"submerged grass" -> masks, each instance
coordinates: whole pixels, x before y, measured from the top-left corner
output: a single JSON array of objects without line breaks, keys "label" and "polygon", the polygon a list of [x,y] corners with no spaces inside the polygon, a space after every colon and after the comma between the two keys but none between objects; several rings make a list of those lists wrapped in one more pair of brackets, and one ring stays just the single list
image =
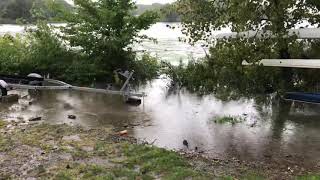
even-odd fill
[{"label": "submerged grass", "polygon": [[214,117],[213,122],[219,124],[224,124],[228,123],[233,124],[241,123],[241,122],[245,121],[245,118],[240,116],[224,116],[222,117],[215,118]]},{"label": "submerged grass", "polygon": [[[0,151],[5,152],[9,155],[11,155],[18,159],[27,156],[35,156],[33,150],[38,149],[46,153],[42,157],[56,152],[55,158],[65,154],[70,154],[72,159],[55,162],[46,161],[42,162],[45,169],[41,171],[41,174],[34,170],[29,172],[37,175],[36,178],[72,179],[147,179],[145,180],[158,178],[165,179],[183,179],[187,178],[200,179],[212,179],[208,173],[204,173],[196,170],[190,165],[187,159],[175,152],[146,145],[138,145],[126,140],[117,141],[111,140],[114,138],[124,138],[113,135],[111,131],[102,129],[92,130],[82,130],[81,128],[71,127],[64,125],[55,125],[39,124],[41,125],[31,126],[22,131],[17,131],[9,135],[2,135],[0,132]],[[26,148],[30,150],[25,154],[21,154],[21,144]],[[9,154],[8,147],[12,147],[9,142],[14,145],[14,148]],[[78,137],[73,140],[69,140],[65,137],[74,137]],[[9,166],[7,165],[0,162],[0,166]],[[12,172],[5,172],[5,174],[12,174]]]},{"label": "submerged grass", "polygon": [[5,121],[1,120],[0,121],[0,129],[4,128],[7,124]]},{"label": "submerged grass", "polygon": [[303,176],[299,176],[294,179],[298,180],[320,180],[320,175],[305,175]]},{"label": "submerged grass", "polygon": [[[66,125],[55,125],[39,124],[41,125],[26,126],[25,130],[17,129],[13,132],[9,134],[0,133],[0,151],[3,156],[4,160],[0,162],[0,167],[9,167],[7,168],[0,168],[0,177],[8,177],[8,179],[26,179],[30,178],[43,179],[71,180],[76,179],[90,179],[100,180],[126,179],[133,180],[166,179],[170,180],[189,179],[242,179],[246,180],[257,179],[266,179],[258,173],[260,169],[249,170],[242,170],[232,169],[232,165],[223,164],[217,168],[211,167],[212,163],[203,159],[190,159],[175,152],[148,145],[139,145],[127,138],[114,135],[115,133],[110,129],[102,129],[86,130],[76,127],[70,127]],[[32,168],[25,172],[27,175],[20,176],[19,174],[21,164],[29,163]],[[302,176],[295,179],[319,180],[319,176]],[[40,166],[36,167],[29,162],[32,156]],[[223,169],[222,173],[214,174],[216,169]],[[234,174],[237,178],[233,176],[222,176],[223,175]],[[197,160],[202,161],[197,165]],[[59,158],[65,156],[70,158]]]},{"label": "submerged grass", "polygon": [[126,156],[128,157],[127,166],[131,168],[138,165],[141,172],[146,174],[150,172],[155,172],[162,175],[164,179],[183,179],[188,178],[210,179],[208,174],[204,174],[193,170],[185,158],[183,158],[176,153],[175,152],[153,147],[136,145],[132,145],[126,144],[124,147]]}]

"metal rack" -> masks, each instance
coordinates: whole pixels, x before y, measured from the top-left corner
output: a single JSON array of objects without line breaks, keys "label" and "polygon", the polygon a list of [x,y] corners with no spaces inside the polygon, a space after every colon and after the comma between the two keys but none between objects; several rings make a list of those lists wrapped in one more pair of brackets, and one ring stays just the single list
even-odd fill
[{"label": "metal rack", "polygon": [[[110,94],[115,95],[119,95],[123,96],[126,103],[129,99],[131,102],[133,98],[136,97],[142,98],[146,96],[146,94],[142,92],[143,93],[136,93],[131,90],[130,81],[133,77],[134,71],[129,72],[129,71],[122,72],[118,71],[114,71],[117,73],[127,79],[119,91],[106,89],[91,88],[87,87],[74,86],[59,80],[49,79],[42,78],[40,75],[32,73],[26,77],[12,76],[0,76],[0,86],[1,90],[0,97],[6,95],[6,91],[16,89],[40,90],[71,90],[88,92],[97,93]],[[14,83],[6,82],[6,79],[10,81],[10,80],[15,81]],[[42,85],[45,83],[50,84],[55,84],[53,85]],[[139,98],[135,100],[142,102]]]}]

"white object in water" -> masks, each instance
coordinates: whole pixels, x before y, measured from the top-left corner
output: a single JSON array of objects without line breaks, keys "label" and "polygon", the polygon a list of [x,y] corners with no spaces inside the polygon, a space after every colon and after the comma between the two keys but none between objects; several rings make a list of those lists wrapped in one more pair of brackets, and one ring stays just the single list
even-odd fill
[{"label": "white object in water", "polygon": [[5,81],[1,80],[0,81],[0,87],[5,88],[9,87],[8,86],[8,85]]},{"label": "white object in water", "polygon": [[42,78],[42,76],[36,73],[32,73],[27,76],[27,77],[40,78]]},{"label": "white object in water", "polygon": [[242,65],[247,66],[255,65],[259,65],[273,67],[281,67],[300,68],[307,68],[316,69],[320,69],[320,59],[263,59],[257,63],[248,63],[247,61],[243,61],[242,64]]}]

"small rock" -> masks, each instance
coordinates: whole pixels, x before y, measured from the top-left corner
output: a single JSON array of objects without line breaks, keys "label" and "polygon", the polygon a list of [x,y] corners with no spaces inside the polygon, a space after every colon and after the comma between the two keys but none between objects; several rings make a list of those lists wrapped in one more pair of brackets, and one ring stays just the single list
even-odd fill
[{"label": "small rock", "polygon": [[41,121],[42,119],[42,117],[33,117],[35,118],[30,118],[29,120],[30,122],[37,121]]},{"label": "small rock", "polygon": [[76,116],[74,115],[68,115],[69,120],[70,119],[74,119],[72,120],[76,119]]},{"label": "small rock", "polygon": [[80,139],[79,135],[73,135],[69,136],[65,136],[61,139],[64,141],[81,141],[81,137]]},{"label": "small rock", "polygon": [[67,161],[71,161],[73,158],[71,154],[67,153],[63,153],[58,155],[59,159],[66,160]]},{"label": "small rock", "polygon": [[183,140],[183,145],[187,147],[189,146],[187,145],[189,145],[187,140]]},{"label": "small rock", "polygon": [[95,149],[93,147],[89,146],[83,146],[81,149],[84,151],[89,152],[91,152]]},{"label": "small rock", "polygon": [[66,167],[66,169],[71,169],[71,165],[70,167],[69,163]]},{"label": "small rock", "polygon": [[284,157],[289,158],[294,157],[291,155],[289,154]]},{"label": "small rock", "polygon": [[25,118],[18,116],[20,117],[17,117],[18,120],[23,121],[24,119]]},{"label": "small rock", "polygon": [[59,146],[55,145],[52,147],[52,150],[59,150]]},{"label": "small rock", "polygon": [[66,103],[63,105],[64,109],[69,110],[73,109],[73,106],[71,104],[67,103]]}]

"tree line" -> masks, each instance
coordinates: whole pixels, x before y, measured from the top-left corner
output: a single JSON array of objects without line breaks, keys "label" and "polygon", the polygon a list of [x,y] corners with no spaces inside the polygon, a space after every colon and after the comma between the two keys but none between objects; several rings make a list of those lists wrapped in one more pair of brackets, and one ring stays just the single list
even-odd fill
[{"label": "tree line", "polygon": [[[4,24],[9,23],[16,23],[17,21],[23,23],[33,23],[37,20],[36,13],[41,11],[43,16],[47,19],[52,21],[55,16],[55,12],[51,10],[49,6],[52,1],[48,0],[1,0],[0,3],[0,23]],[[72,9],[72,6],[65,1],[63,0],[56,0],[55,3],[67,9]],[[38,12],[34,12],[35,10]]]},{"label": "tree line", "polygon": [[159,15],[159,21],[164,22],[180,22],[180,17],[177,11],[175,3],[169,4],[163,4],[155,3],[151,5],[147,5],[137,4],[137,8],[134,12],[135,15],[139,15],[147,11],[153,11],[158,13]]}]

